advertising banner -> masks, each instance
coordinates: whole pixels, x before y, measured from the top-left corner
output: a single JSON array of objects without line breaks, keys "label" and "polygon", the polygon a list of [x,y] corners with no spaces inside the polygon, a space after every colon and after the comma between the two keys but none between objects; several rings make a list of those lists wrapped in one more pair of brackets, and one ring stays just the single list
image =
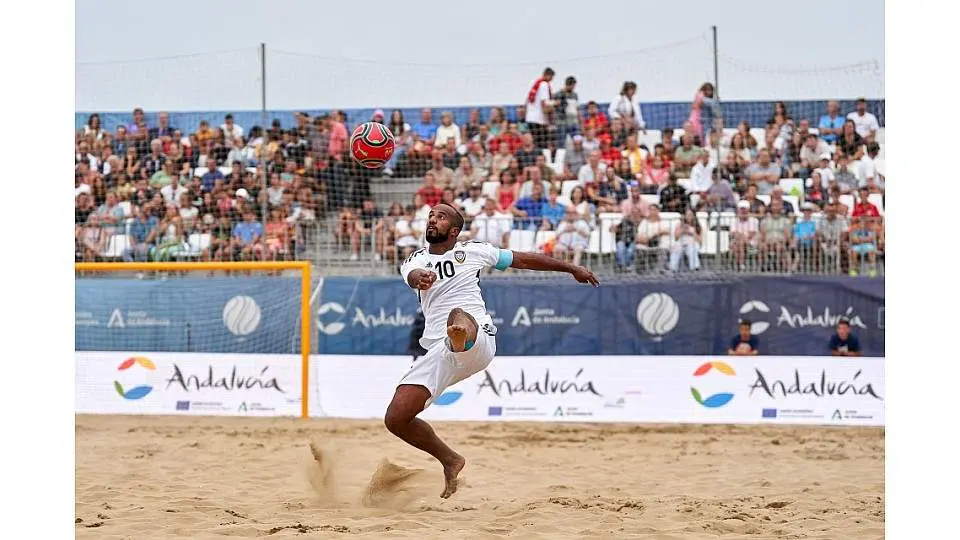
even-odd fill
[{"label": "advertising banner", "polygon": [[76,413],[113,414],[264,416],[297,416],[301,414],[300,404],[302,364],[298,355],[238,355],[191,353],[135,352],[76,352],[76,406]]},{"label": "advertising banner", "polygon": [[[534,357],[499,357],[484,371],[445,390],[423,414],[424,419],[447,420],[496,421],[506,420],[673,423],[745,423],[820,424],[884,426],[884,360],[823,357],[712,357],[578,356]],[[400,378],[410,366],[410,357],[387,357],[320,355],[313,360],[316,411],[323,416],[354,418],[381,418]]]},{"label": "advertising banner", "polygon": [[[605,283],[599,288],[584,287],[568,279],[531,280],[502,278],[481,280],[481,289],[497,330],[498,353],[514,356],[593,355],[724,355],[741,319],[750,319],[762,355],[829,355],[828,342],[840,317],[849,319],[853,333],[859,338],[865,356],[882,357],[885,351],[885,300],[884,279],[780,277],[744,277],[685,282],[655,281],[626,281]],[[323,354],[399,355],[407,353],[411,328],[419,306],[417,295],[398,278],[358,278],[334,277],[325,279],[315,310],[317,351]]]}]

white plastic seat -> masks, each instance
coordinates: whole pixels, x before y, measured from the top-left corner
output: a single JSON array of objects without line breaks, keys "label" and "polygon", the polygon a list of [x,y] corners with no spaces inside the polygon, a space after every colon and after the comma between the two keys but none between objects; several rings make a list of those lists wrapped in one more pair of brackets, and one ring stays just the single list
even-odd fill
[{"label": "white plastic seat", "polygon": [[819,128],[817,127],[809,127],[808,132],[817,135],[819,135]]},{"label": "white plastic seat", "polygon": [[257,173],[257,168],[255,167],[247,167],[246,170],[247,172],[255,174]]},{"label": "white plastic seat", "polygon": [[232,167],[218,167],[219,172],[224,176],[228,176],[232,171]]},{"label": "white plastic seat", "polygon": [[524,252],[534,252],[536,247],[535,241],[536,237],[536,231],[519,230],[515,229],[510,231],[509,244],[509,249]]},{"label": "white plastic seat", "polygon": [[699,193],[692,193],[689,195],[690,203],[690,207],[695,209],[698,205],[701,197]]},{"label": "white plastic seat", "polygon": [[852,215],[854,208],[855,203],[855,199],[853,195],[849,194],[844,194],[839,196],[839,201],[848,207],[848,216]]},{"label": "white plastic seat", "polygon": [[185,257],[197,257],[210,246],[212,239],[211,235],[208,233],[191,233],[188,238],[181,255]]},{"label": "white plastic seat", "polygon": [[128,218],[132,216],[132,207],[130,201],[122,201],[118,203],[120,207],[123,211],[124,218]]},{"label": "white plastic seat", "polygon": [[606,212],[598,215],[597,220],[598,224],[596,228],[599,232],[598,238],[599,244],[598,249],[600,254],[606,254],[615,253],[616,249],[616,237],[614,232],[609,229],[618,224],[622,221],[623,217],[621,213],[611,212]]},{"label": "white plastic seat", "polygon": [[194,169],[193,176],[200,177],[202,178],[208,171],[208,168],[204,167],[198,167]]},{"label": "white plastic seat", "polygon": [[691,190],[692,186],[692,182],[690,178],[679,178],[678,181],[678,185],[679,185],[685,188],[688,192]]},{"label": "white plastic seat", "polygon": [[555,174],[562,175],[564,171],[566,150],[563,148],[561,148],[556,150],[554,158],[552,162],[548,160],[548,162],[554,170]]},{"label": "white plastic seat", "polygon": [[481,194],[485,197],[496,200],[496,196],[497,190],[500,186],[500,182],[496,181],[485,181],[482,185]]},{"label": "white plastic seat", "polygon": [[123,253],[129,245],[129,237],[125,234],[119,233],[111,236],[108,243],[107,247],[100,255],[105,258],[114,259],[118,259],[122,257]]},{"label": "white plastic seat", "polygon": [[789,202],[792,206],[794,215],[801,215],[800,200],[798,197],[791,195],[784,195],[783,198],[784,202]]},{"label": "white plastic seat", "polygon": [[581,185],[579,180],[565,180],[562,184],[560,197],[569,200],[571,195],[573,191],[576,187]]},{"label": "white plastic seat", "polygon": [[749,130],[749,132],[757,142],[759,148],[764,148],[765,146],[766,129],[764,128],[754,127]]},{"label": "white plastic seat", "polygon": [[659,130],[647,130],[646,134],[641,132],[637,134],[638,145],[646,145],[651,152],[653,152],[655,145],[662,142],[662,132]]},{"label": "white plastic seat", "polygon": [[765,206],[769,206],[771,198],[770,195],[757,195],[757,199],[764,203]]},{"label": "white plastic seat", "polygon": [[804,192],[804,179],[787,178],[779,179],[778,185],[783,191],[785,195],[802,195]]},{"label": "white plastic seat", "polygon": [[881,216],[885,215],[884,206],[883,195],[878,193],[873,193],[868,196],[868,201],[872,204],[876,206]]},{"label": "white plastic seat", "polygon": [[648,204],[654,204],[659,205],[659,196],[651,194],[641,194],[641,199],[645,201]]}]

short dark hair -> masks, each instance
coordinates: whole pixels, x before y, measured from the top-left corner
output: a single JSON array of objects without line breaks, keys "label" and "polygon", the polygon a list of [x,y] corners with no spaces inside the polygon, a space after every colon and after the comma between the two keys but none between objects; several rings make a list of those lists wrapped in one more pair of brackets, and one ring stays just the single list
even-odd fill
[{"label": "short dark hair", "polygon": [[568,76],[565,80],[565,84],[567,85],[571,85],[576,83],[577,81],[575,77],[573,76]]},{"label": "short dark hair", "polygon": [[550,67],[546,67],[543,72],[543,76],[550,76],[555,75],[555,71],[551,68]]},{"label": "short dark hair", "polygon": [[878,154],[880,150],[880,146],[879,143],[875,142],[870,142],[866,147],[868,155],[869,154]]},{"label": "short dark hair", "polygon": [[845,318],[840,318],[837,322],[838,327],[840,325],[842,325],[849,326],[850,324],[849,320]]},{"label": "short dark hair", "polygon": [[751,321],[747,319],[741,319],[739,322],[739,326],[751,326]]},{"label": "short dark hair", "polygon": [[457,228],[462,231],[464,226],[465,221],[463,216],[459,209],[447,203],[442,202],[437,205],[438,206],[442,205],[452,209],[455,217],[453,226]]},{"label": "short dark hair", "polygon": [[233,115],[229,113],[224,116],[225,120],[233,120]]},{"label": "short dark hair", "polygon": [[866,104],[866,99],[863,97],[861,97],[856,100],[856,103],[862,103]]}]

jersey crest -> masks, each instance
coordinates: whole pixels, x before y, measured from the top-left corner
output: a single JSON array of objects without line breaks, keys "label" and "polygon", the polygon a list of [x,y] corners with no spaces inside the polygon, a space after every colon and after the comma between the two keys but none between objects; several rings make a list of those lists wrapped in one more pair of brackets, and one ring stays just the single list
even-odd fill
[{"label": "jersey crest", "polygon": [[466,252],[462,250],[458,250],[454,252],[454,256],[457,263],[461,263],[461,264],[465,261],[466,257]]}]

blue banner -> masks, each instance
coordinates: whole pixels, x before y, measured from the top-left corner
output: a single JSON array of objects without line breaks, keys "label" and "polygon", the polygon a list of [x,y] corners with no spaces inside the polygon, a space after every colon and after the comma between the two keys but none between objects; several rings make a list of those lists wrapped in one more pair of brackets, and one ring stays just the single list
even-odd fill
[{"label": "blue banner", "polygon": [[[741,319],[750,319],[761,354],[822,356],[829,353],[828,343],[839,317],[847,317],[867,356],[884,356],[884,279],[778,277],[745,277],[698,281],[609,282],[596,289],[577,284],[569,279],[538,281],[506,278],[488,279],[481,283],[484,298],[498,328],[498,355],[724,355]],[[419,306],[416,294],[395,278],[326,278],[316,312],[318,351],[323,354],[407,354],[411,328]]]},{"label": "blue banner", "polygon": [[77,351],[112,351],[255,353],[300,353],[300,282],[299,278],[235,277],[209,278],[191,277],[161,280],[115,279],[76,279],[76,309],[75,346]]}]

